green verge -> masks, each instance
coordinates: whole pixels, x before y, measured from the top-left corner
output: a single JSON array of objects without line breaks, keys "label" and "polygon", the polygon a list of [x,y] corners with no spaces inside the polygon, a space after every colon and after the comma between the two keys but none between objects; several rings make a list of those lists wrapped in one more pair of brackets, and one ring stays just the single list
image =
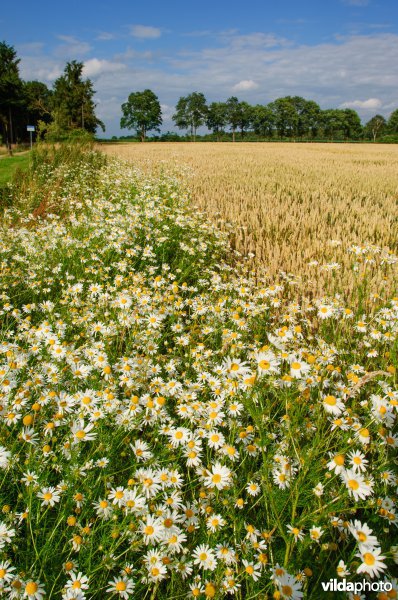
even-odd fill
[{"label": "green verge", "polygon": [[25,154],[21,155],[17,155],[10,157],[0,158],[0,187],[4,186],[12,180],[18,172],[22,172],[27,170],[29,166],[29,154]]}]

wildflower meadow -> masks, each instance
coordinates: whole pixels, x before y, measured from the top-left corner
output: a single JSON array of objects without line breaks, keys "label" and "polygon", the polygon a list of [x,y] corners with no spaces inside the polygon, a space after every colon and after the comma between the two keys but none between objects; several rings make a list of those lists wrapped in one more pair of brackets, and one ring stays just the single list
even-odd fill
[{"label": "wildflower meadow", "polygon": [[[260,277],[230,247],[228,237],[203,213],[191,209],[189,190],[172,174],[147,175],[130,165],[87,149],[72,160],[61,147],[46,161],[38,152],[30,185],[11,187],[1,217],[0,262],[0,597],[33,600],[228,598],[289,600],[335,598],[397,598],[398,526],[396,455],[398,298],[375,296],[363,305],[346,303],[345,294],[293,299],[289,279]],[[346,255],[353,268],[379,268],[394,277],[398,257],[372,244],[354,244]],[[332,579],[389,583],[389,591],[365,595],[324,591],[321,583]]]}]

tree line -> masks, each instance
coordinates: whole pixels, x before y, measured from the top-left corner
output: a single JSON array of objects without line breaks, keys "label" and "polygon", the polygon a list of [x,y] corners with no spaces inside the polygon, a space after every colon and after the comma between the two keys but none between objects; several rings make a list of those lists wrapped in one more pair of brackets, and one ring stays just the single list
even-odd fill
[{"label": "tree line", "polygon": [[[210,139],[263,139],[302,140],[331,139],[357,140],[366,139],[398,142],[398,109],[392,112],[388,120],[381,115],[375,115],[363,126],[357,112],[351,108],[322,110],[315,101],[296,96],[286,96],[265,104],[252,105],[233,96],[222,102],[208,103],[203,93],[196,91],[179,98],[172,119],[177,128],[185,131],[185,138],[196,139],[199,128],[206,127],[211,133]],[[12,143],[27,140],[26,125],[34,125],[39,134],[55,141],[82,134],[94,135],[99,127],[105,132],[105,126],[95,115],[94,90],[92,80],[83,77],[84,63],[76,61],[67,62],[63,73],[50,88],[41,81],[22,81],[19,71],[19,59],[14,48],[5,42],[0,42],[0,135],[11,153]],[[158,97],[151,89],[131,93],[122,107],[121,127],[135,130],[138,137],[143,141],[151,130],[159,132],[163,121],[162,110]],[[177,134],[168,132],[159,139],[181,139]]]},{"label": "tree line", "polygon": [[83,63],[75,61],[67,62],[63,74],[55,81],[51,90],[45,83],[38,81],[25,81],[21,79],[19,71],[19,59],[14,48],[1,41],[0,46],[0,129],[2,139],[11,153],[12,144],[27,139],[26,125],[34,125],[39,134],[46,134],[49,139],[59,140],[74,134],[94,134],[99,126],[105,131],[104,124],[95,116],[95,105],[93,99],[95,93],[92,82],[88,79],[83,79]]},{"label": "tree line", "polygon": [[[172,119],[177,128],[186,131],[188,136],[195,141],[199,127],[206,126],[219,142],[228,131],[234,142],[238,134],[241,140],[249,133],[268,139],[316,139],[320,138],[352,140],[369,139],[375,141],[384,135],[389,134],[393,136],[398,134],[398,109],[391,114],[388,121],[381,115],[375,115],[363,126],[357,112],[350,108],[322,110],[315,101],[305,99],[299,96],[286,96],[275,100],[265,105],[260,104],[252,105],[233,96],[223,102],[208,103],[203,93],[195,92],[179,98]],[[162,112],[159,100],[152,90],[147,89],[142,92],[135,92],[129,95],[127,102],[122,105],[122,118],[120,123],[122,128],[134,129],[143,142],[149,130],[159,131],[162,123]]]}]

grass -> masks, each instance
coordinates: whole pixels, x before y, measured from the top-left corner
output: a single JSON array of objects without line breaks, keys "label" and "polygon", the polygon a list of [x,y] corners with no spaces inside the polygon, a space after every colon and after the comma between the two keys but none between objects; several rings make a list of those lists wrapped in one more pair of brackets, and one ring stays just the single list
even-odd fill
[{"label": "grass", "polygon": [[0,158],[0,187],[4,187],[7,183],[11,182],[15,174],[19,171],[23,172],[27,170],[29,166],[29,160],[30,154],[26,152],[26,154],[9,157]]},{"label": "grass", "polygon": [[[392,573],[398,558],[395,542],[398,523],[396,453],[398,298],[376,301],[369,313],[357,305],[349,308],[342,297],[315,299],[299,305],[289,299],[289,283],[254,277],[229,246],[227,236],[203,214],[192,210],[190,197],[178,179],[165,174],[151,177],[126,164],[67,145],[55,152],[44,148],[34,155],[35,169],[12,190],[13,200],[0,221],[0,566],[4,597],[65,600],[73,598],[171,600],[186,598],[308,600],[328,597],[320,585],[345,570],[349,582],[385,578],[397,589]],[[371,282],[360,289],[364,300],[375,291]]]}]

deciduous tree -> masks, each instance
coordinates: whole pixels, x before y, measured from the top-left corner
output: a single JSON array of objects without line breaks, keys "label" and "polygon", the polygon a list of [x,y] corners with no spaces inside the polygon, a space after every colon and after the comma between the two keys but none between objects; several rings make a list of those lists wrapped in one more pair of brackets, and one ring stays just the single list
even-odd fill
[{"label": "deciduous tree", "polygon": [[366,137],[373,139],[373,142],[376,142],[377,136],[382,135],[386,128],[387,123],[385,118],[381,115],[377,114],[369,120],[366,124],[364,128],[364,132]]},{"label": "deciduous tree", "polygon": [[208,108],[206,123],[207,127],[217,136],[217,141],[221,140],[220,139],[220,135],[223,131],[228,122],[228,110],[226,102],[212,102]]},{"label": "deciduous tree", "polygon": [[206,103],[206,99],[203,93],[198,92],[194,92],[185,97],[180,97],[180,98],[176,106],[176,112],[172,118],[176,125],[181,129],[189,129],[194,141],[196,140],[196,135],[197,129],[205,123],[208,112],[208,108]]},{"label": "deciduous tree", "polygon": [[145,140],[147,132],[151,130],[161,131],[159,128],[162,123],[162,113],[160,104],[158,98],[153,91],[147,89],[142,92],[135,92],[130,94],[126,103],[122,104],[122,110],[123,116],[120,122],[120,127],[131,129],[135,128],[142,141]]}]

